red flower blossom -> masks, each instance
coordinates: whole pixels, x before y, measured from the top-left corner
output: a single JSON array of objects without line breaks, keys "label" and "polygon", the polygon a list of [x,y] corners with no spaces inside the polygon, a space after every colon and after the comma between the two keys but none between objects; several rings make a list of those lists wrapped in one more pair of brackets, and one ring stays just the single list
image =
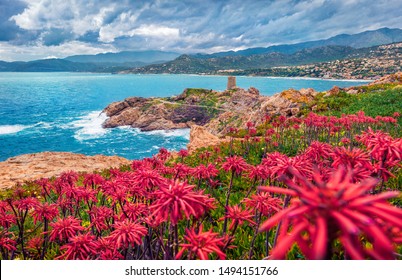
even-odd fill
[{"label": "red flower blossom", "polygon": [[64,253],[55,259],[79,260],[85,260],[94,259],[97,253],[98,253],[97,248],[97,244],[95,241],[95,237],[89,233],[81,234],[70,238],[68,243],[64,245],[60,248]]},{"label": "red flower blossom", "polygon": [[90,187],[100,186],[105,180],[101,175],[94,173],[89,173],[84,175],[84,179],[83,183],[85,187],[89,188]]},{"label": "red flower blossom", "polygon": [[139,218],[147,215],[149,211],[148,206],[142,203],[126,203],[123,207],[124,213],[126,217],[127,218],[133,221],[135,221],[139,219]]},{"label": "red flower blossom", "polygon": [[357,182],[365,179],[369,177],[373,171],[373,167],[370,162],[369,155],[361,149],[355,148],[351,149],[343,147],[335,148],[332,154],[333,161],[332,165],[335,169],[342,165],[346,166],[348,168],[353,168],[354,175],[353,177]]},{"label": "red flower blossom", "polygon": [[178,156],[182,158],[183,160],[183,158],[188,156],[189,155],[188,150],[182,149],[178,152]]},{"label": "red flower blossom", "polygon": [[78,173],[74,171],[66,171],[61,174],[59,178],[61,182],[68,184],[70,186],[74,186],[77,181],[78,181],[79,177]]},{"label": "red flower blossom", "polygon": [[240,175],[243,171],[247,170],[249,166],[243,158],[238,156],[230,156],[232,157],[227,157],[225,162],[222,164],[222,168],[226,171],[228,172],[230,171],[237,175]]},{"label": "red flower blossom", "polygon": [[206,166],[202,164],[201,164],[194,168],[193,167],[191,174],[196,178],[199,180],[204,179],[209,179],[218,175],[219,172],[213,164],[209,164]]},{"label": "red flower blossom", "polygon": [[310,158],[313,159],[313,162],[316,163],[320,162],[329,158],[331,153],[332,153],[332,146],[326,143],[324,143],[317,141],[313,141],[310,145],[305,151],[304,154]]},{"label": "red flower blossom", "polygon": [[253,195],[249,198],[244,199],[244,204],[251,209],[253,209],[257,210],[265,216],[269,216],[281,210],[282,209],[281,205],[283,203],[281,199],[276,197],[272,197],[269,193],[260,192],[258,193]]},{"label": "red flower blossom", "polygon": [[[303,154],[298,156],[293,157],[289,157],[282,155],[272,159],[273,161],[270,168],[271,176],[273,178],[278,178],[284,175],[289,174],[288,171],[291,168],[295,169],[307,177],[311,176],[312,168],[312,164],[310,158]],[[269,157],[269,155],[266,156]]]},{"label": "red flower blossom", "polygon": [[161,177],[157,171],[148,169],[138,169],[134,174],[134,179],[136,180],[136,184],[142,188],[146,190],[151,190],[155,188],[155,187],[159,187],[166,184],[166,180],[162,176]]},{"label": "red flower blossom", "polygon": [[261,164],[262,165],[250,166],[248,172],[248,177],[251,179],[257,180],[258,179],[265,180],[269,178],[270,176],[269,170],[265,165]]},{"label": "red flower blossom", "polygon": [[98,259],[105,260],[117,260],[124,259],[124,256],[120,254],[121,253],[117,250],[115,242],[109,238],[99,238],[96,242],[96,250],[98,253]]},{"label": "red flower blossom", "polygon": [[31,197],[27,197],[16,201],[15,202],[16,205],[18,210],[22,211],[26,211],[30,210],[39,204],[39,200],[36,198]]},{"label": "red flower blossom", "polygon": [[12,251],[16,250],[16,241],[12,239],[13,237],[12,233],[9,232],[5,230],[1,230],[0,233],[0,247],[3,251],[3,249],[10,251]]},{"label": "red flower blossom", "polygon": [[211,208],[213,199],[203,194],[203,191],[194,191],[194,186],[183,182],[181,182],[177,181],[172,181],[166,186],[161,187],[160,189],[154,192],[155,202],[150,206],[150,210],[154,213],[151,215],[158,216],[164,220],[168,220],[169,216],[172,224],[177,224],[179,220],[183,218],[183,213],[188,218],[192,215],[197,218],[201,216],[206,210]]},{"label": "red flower blossom", "polygon": [[50,204],[44,203],[42,204],[37,204],[34,208],[33,212],[32,213],[34,220],[35,225],[38,221],[43,221],[45,218],[47,221],[51,221],[59,214],[58,207],[56,204]]},{"label": "red flower blossom", "polygon": [[178,163],[174,165],[174,171],[175,177],[173,178],[178,179],[178,178],[182,179],[189,175],[190,173],[191,168],[190,167],[186,165],[181,163]]},{"label": "red flower blossom", "polygon": [[209,254],[216,253],[221,260],[225,259],[226,255],[222,252],[220,248],[224,246],[223,238],[217,238],[218,234],[213,232],[211,228],[209,231],[203,232],[203,228],[201,224],[197,234],[194,229],[186,229],[186,234],[184,238],[188,242],[185,244],[180,244],[181,249],[178,253],[175,258],[180,259],[185,251],[189,252],[191,257],[196,257],[202,260],[209,260]]},{"label": "red flower blossom", "polygon": [[[253,215],[250,210],[243,210],[240,206],[236,205],[234,206],[228,206],[225,216],[227,218],[232,220],[232,221],[229,227],[229,230],[233,230],[236,226],[241,225],[246,221],[250,224],[255,224],[253,220],[252,221]],[[220,220],[224,220],[223,216]]]},{"label": "red flower blossom", "polygon": [[124,248],[122,247],[128,248],[128,246],[136,244],[138,245],[142,243],[142,237],[147,234],[147,229],[143,226],[135,222],[128,220],[122,220],[124,221],[114,223],[114,229],[108,237],[108,238],[114,242],[116,248]]},{"label": "red flower blossom", "polygon": [[8,205],[6,201],[0,201],[0,226],[6,228],[8,228],[17,221],[15,215],[9,213],[10,210],[11,212],[11,208],[9,204]]},{"label": "red flower blossom", "polygon": [[91,221],[91,226],[95,227],[98,232],[108,229],[112,219],[114,215],[113,210],[105,206],[93,206],[89,212],[90,217]]},{"label": "red flower blossom", "polygon": [[39,236],[38,236],[30,239],[27,243],[26,247],[32,255],[36,258],[40,258],[41,253],[43,244],[43,238]]},{"label": "red flower blossom", "polygon": [[78,231],[82,231],[85,228],[80,225],[81,221],[74,217],[70,216],[69,216],[65,218],[60,218],[54,222],[50,223],[50,227],[51,225],[52,229],[50,232],[50,240],[53,241],[57,240],[61,241],[65,241],[74,236],[75,236]]},{"label": "red flower blossom", "polygon": [[[314,259],[329,258],[328,244],[332,245],[334,240],[339,238],[349,257],[353,259],[393,259],[393,240],[387,230],[388,226],[402,229],[402,210],[387,203],[387,199],[397,196],[399,192],[387,192],[376,195],[370,195],[369,191],[379,182],[371,177],[359,183],[354,183],[352,172],[340,167],[325,183],[318,172],[313,174],[313,181],[309,181],[296,171],[291,169],[294,180],[286,179],[285,182],[290,189],[274,187],[259,187],[264,191],[289,195],[294,197],[291,206],[279,212],[264,223],[259,230],[264,231],[268,230],[282,220],[282,225],[277,245],[272,251],[271,259],[284,259],[289,248],[296,242],[307,258]],[[368,247],[361,243],[362,238],[372,245]]]},{"label": "red flower blossom", "polygon": [[159,152],[156,156],[159,160],[164,161],[166,161],[170,156],[170,152],[165,148],[161,148],[159,151]]}]

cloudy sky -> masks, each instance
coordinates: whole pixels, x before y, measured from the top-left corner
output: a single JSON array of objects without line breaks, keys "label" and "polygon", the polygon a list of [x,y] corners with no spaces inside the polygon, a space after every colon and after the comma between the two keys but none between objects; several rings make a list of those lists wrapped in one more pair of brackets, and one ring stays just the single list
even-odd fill
[{"label": "cloudy sky", "polygon": [[0,60],[30,60],[51,57],[63,57],[74,54],[93,54],[103,52],[115,52],[123,50],[157,50],[174,51],[182,53],[213,52],[286,43],[293,43],[326,38],[343,33],[351,34],[383,27],[402,28],[402,1],[398,0],[332,0],[308,0],[303,1],[291,0],[264,1],[256,0],[158,0],[152,1],[128,0],[0,0]]}]

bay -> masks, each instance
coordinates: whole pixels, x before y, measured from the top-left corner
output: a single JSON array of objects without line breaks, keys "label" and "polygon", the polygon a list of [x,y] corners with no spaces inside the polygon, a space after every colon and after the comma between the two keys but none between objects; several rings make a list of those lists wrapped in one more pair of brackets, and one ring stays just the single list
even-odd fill
[{"label": "bay", "polygon": [[[189,130],[141,132],[137,129],[126,127],[110,129],[103,129],[101,125],[106,118],[101,112],[110,102],[119,101],[131,96],[152,97],[165,97],[179,94],[186,88],[203,88],[217,90],[224,90],[226,86],[227,76],[175,75],[122,75],[79,73],[0,73],[0,161],[21,154],[49,151],[65,151],[93,155],[98,154],[123,156],[129,159],[136,159],[152,156],[162,147],[172,150],[178,150],[185,147],[189,139]],[[237,86],[244,88],[248,88],[252,86],[260,90],[261,94],[270,95],[289,88],[301,89],[311,87],[318,91],[328,90],[334,86],[345,87],[368,83],[364,81],[327,80],[315,79],[258,77],[237,77]]]}]

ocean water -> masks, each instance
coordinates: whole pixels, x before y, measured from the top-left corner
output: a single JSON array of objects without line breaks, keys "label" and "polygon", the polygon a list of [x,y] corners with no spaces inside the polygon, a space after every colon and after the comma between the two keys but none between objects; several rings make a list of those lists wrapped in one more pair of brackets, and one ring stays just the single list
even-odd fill
[{"label": "ocean water", "polygon": [[[106,118],[102,111],[109,103],[122,100],[130,96],[153,97],[165,97],[180,94],[186,87],[224,90],[226,86],[227,76],[173,75],[123,75],[76,73],[0,73],[0,161],[21,154],[49,151],[65,151],[93,155],[98,154],[117,155],[132,159],[148,157],[156,153],[162,147],[172,150],[178,150],[185,147],[189,139],[189,129],[165,131],[141,132],[137,129],[129,127],[122,127],[111,129],[103,129],[101,125]],[[311,87],[319,91],[327,90],[336,85],[342,87],[364,84],[364,81],[354,81],[253,77],[237,77],[237,85],[244,88],[257,87],[263,95],[270,95],[288,88],[298,89]]]}]

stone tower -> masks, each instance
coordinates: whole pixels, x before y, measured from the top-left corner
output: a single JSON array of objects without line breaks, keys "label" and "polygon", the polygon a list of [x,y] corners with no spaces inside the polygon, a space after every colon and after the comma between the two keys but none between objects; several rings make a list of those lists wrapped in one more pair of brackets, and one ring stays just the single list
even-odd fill
[{"label": "stone tower", "polygon": [[234,76],[229,76],[228,79],[227,86],[227,90],[235,89],[236,87],[236,77]]}]

